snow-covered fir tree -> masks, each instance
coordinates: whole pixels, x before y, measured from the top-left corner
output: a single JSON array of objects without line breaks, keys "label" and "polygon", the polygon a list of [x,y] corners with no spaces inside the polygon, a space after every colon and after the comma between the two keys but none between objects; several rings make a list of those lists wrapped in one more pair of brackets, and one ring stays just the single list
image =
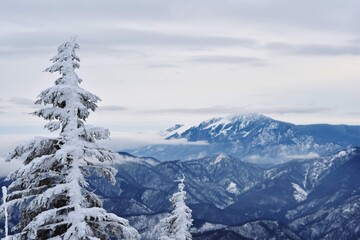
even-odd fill
[{"label": "snow-covered fir tree", "polygon": [[184,191],[185,183],[184,185],[185,176],[181,176],[183,177],[177,180],[178,184],[178,192],[174,193],[170,199],[173,207],[173,210],[170,216],[162,220],[161,227],[162,225],[162,235],[158,240],[191,240],[192,238],[190,231],[190,228],[192,224],[192,215],[191,217],[192,210],[187,206],[185,202],[186,196],[186,191]]},{"label": "snow-covered fir tree", "polygon": [[116,170],[107,164],[117,157],[117,154],[106,148],[97,146],[96,140],[107,139],[110,133],[107,129],[85,125],[85,121],[89,115],[90,111],[94,111],[97,107],[96,103],[101,99],[80,87],[81,80],[75,72],[79,66],[80,58],[75,54],[79,46],[73,38],[59,46],[57,55],[52,58],[53,65],[44,70],[51,73],[59,73],[60,77],[55,81],[55,85],[41,92],[36,103],[43,106],[40,110],[34,112],[34,115],[50,121],[44,127],[53,132],[59,130],[59,135],[53,138],[37,137],[31,141],[17,147],[7,155],[7,160],[22,159],[24,166],[9,175],[8,179],[13,180],[8,188],[7,207],[11,213],[20,213],[20,220],[12,230],[10,239],[62,239],[66,240],[83,239],[127,239],[132,240],[140,238],[138,232],[130,226],[127,220],[105,211],[102,207],[102,201],[89,189],[85,177],[94,173],[108,178],[114,184]]}]

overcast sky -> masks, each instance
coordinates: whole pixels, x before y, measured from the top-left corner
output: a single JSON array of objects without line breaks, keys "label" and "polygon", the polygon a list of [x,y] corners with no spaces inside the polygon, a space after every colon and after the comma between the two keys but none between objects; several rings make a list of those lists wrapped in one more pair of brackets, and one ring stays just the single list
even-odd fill
[{"label": "overcast sky", "polygon": [[107,127],[112,131],[115,139],[123,133],[161,130],[177,123],[192,123],[215,116],[253,112],[262,113],[273,118],[294,123],[340,123],[360,125],[360,26],[360,0],[319,0],[315,1],[297,0],[292,1],[284,0],[135,0],[31,0],[2,0],[0,6],[0,152],[20,139],[27,139],[31,135],[41,135],[45,122],[28,114],[37,108],[32,104],[43,89],[51,86],[58,76],[42,71],[51,64],[49,59],[56,54],[57,46],[73,35],[78,35],[78,42],[81,48],[78,53],[81,59],[81,67],[77,73],[84,80],[82,87],[96,94],[102,99],[99,110],[91,115],[88,122],[92,124]]}]

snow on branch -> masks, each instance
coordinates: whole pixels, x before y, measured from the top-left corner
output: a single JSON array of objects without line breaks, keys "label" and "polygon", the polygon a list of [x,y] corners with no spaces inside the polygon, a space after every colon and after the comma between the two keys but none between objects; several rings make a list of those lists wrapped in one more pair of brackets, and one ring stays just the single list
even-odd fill
[{"label": "snow on branch", "polygon": [[12,159],[19,158],[23,159],[25,164],[27,164],[32,160],[40,156],[42,156],[52,154],[57,150],[59,149],[61,144],[62,144],[61,140],[52,138],[47,138],[37,137],[33,139],[33,140],[21,145],[17,146],[14,150],[7,154],[6,158],[4,159],[7,161],[11,161]]}]

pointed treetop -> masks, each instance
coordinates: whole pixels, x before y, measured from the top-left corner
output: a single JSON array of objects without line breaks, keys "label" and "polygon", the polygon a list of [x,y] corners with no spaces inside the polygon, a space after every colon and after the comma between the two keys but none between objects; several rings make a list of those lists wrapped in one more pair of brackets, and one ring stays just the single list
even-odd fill
[{"label": "pointed treetop", "polygon": [[[72,36],[71,38],[70,36],[70,41],[68,41],[62,44],[58,47],[58,54],[54,56],[54,57],[49,60],[55,63],[51,66],[45,69],[46,72],[58,72],[61,74],[65,75],[69,75],[70,73],[70,79],[69,77],[70,80],[72,76],[72,72],[74,74],[75,69],[80,67],[80,59],[76,54],[76,50],[80,48],[76,41],[76,36]],[[80,84],[81,80],[76,76],[76,78]]]},{"label": "pointed treetop", "polygon": [[185,179],[185,175],[183,174],[182,173],[182,177],[175,180],[175,182],[179,183],[178,184],[178,188],[180,192],[184,191],[184,187],[185,187],[184,183]]},{"label": "pointed treetop", "polygon": [[[76,50],[80,48],[76,41],[76,36],[72,36],[69,41],[62,44],[58,47],[58,53],[50,60],[54,63],[48,68],[44,70],[51,73],[58,72],[61,76],[55,81],[55,85],[41,92],[38,99],[35,103],[41,105],[48,105],[39,110],[34,112],[35,115],[51,121],[45,127],[51,131],[55,131],[61,129],[64,137],[66,134],[69,139],[75,139],[74,135],[85,137],[85,135],[89,136],[88,131],[84,129],[84,122],[89,115],[90,111],[94,111],[97,107],[97,102],[101,100],[99,97],[85,90],[80,87],[81,80],[76,73],[75,70],[80,67],[80,59],[76,54]],[[71,137],[68,133],[72,132]],[[76,132],[75,130],[80,130]]]},{"label": "pointed treetop", "polygon": [[70,41],[72,41],[73,43],[77,43],[76,42],[78,35],[71,35],[70,37]]}]

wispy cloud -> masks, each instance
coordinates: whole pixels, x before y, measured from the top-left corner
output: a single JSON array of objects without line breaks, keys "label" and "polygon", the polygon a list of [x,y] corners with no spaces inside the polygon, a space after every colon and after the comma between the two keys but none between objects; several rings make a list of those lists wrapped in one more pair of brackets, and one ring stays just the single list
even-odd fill
[{"label": "wispy cloud", "polygon": [[339,45],[317,44],[292,44],[282,43],[276,42],[278,43],[272,43],[266,44],[265,48],[271,51],[278,53],[288,54],[301,55],[313,55],[326,56],[349,55],[360,55],[360,45]]},{"label": "wispy cloud", "polygon": [[[156,31],[126,28],[117,28],[110,30],[103,30],[81,33],[82,46],[90,50],[95,51],[99,47],[103,52],[106,45],[107,52],[111,51],[123,53],[120,48],[139,46],[150,48],[155,47],[198,49],[221,47],[227,48],[232,47],[238,47],[253,48],[259,46],[257,41],[253,39],[218,35],[202,35]],[[64,36],[64,32],[34,31],[23,32],[4,35],[0,39],[0,54],[4,55],[11,54],[15,54],[33,52],[42,53],[53,50],[55,44],[55,47],[60,39],[68,40]]]},{"label": "wispy cloud", "polygon": [[136,133],[124,132],[113,132],[111,135],[111,141],[102,141],[101,145],[105,145],[115,150],[116,151],[130,149],[152,145],[207,145],[208,143],[204,141],[189,142],[185,139],[177,139],[165,140],[163,136],[161,136],[160,132],[153,132],[147,131],[149,132],[140,132]]},{"label": "wispy cloud", "polygon": [[125,111],[129,109],[127,108],[122,106],[114,105],[108,105],[104,106],[99,106],[98,111]]},{"label": "wispy cloud", "polygon": [[349,42],[349,43],[358,45],[359,43],[360,45],[360,38],[354,38],[356,39],[351,39]]},{"label": "wispy cloud", "polygon": [[231,113],[235,112],[239,110],[239,108],[235,108],[223,106],[212,106],[214,107],[194,108],[174,108],[160,109],[146,110],[141,112],[150,113],[161,113],[166,114],[171,113],[190,114],[213,114],[220,113],[224,114]]},{"label": "wispy cloud", "polygon": [[150,64],[144,67],[149,68],[155,68],[153,69],[158,68],[178,68],[179,66],[180,65],[172,64],[164,64],[166,63],[162,64],[161,63],[157,64]]},{"label": "wispy cloud", "polygon": [[14,98],[6,99],[0,99],[0,109],[10,109],[14,107],[14,106],[18,106],[28,108],[36,108],[36,105],[35,105],[33,100],[25,98],[12,97]]},{"label": "wispy cloud", "polygon": [[15,97],[14,98],[10,98],[8,101],[8,102],[18,105],[29,107],[35,107],[36,105],[34,103],[35,101],[31,99]]},{"label": "wispy cloud", "polygon": [[[208,50],[222,48],[238,48],[238,47],[260,51],[267,50],[272,52],[281,54],[304,55],[334,56],[343,55],[360,55],[359,39],[353,39],[343,44],[320,44],[316,42],[305,44],[297,44],[285,42],[266,42],[262,44],[255,38],[248,38],[220,35],[214,35],[175,33],[162,31],[125,28],[117,28],[110,30],[101,30],[97,31],[80,33],[82,47],[86,48],[89,54],[92,52],[116,55],[139,55],[139,51],[131,50],[135,47],[155,48],[194,49],[206,49]],[[34,31],[14,33],[1,36],[0,41],[0,55],[19,54],[23,55],[32,53],[37,55],[52,52],[54,47],[58,44],[59,39],[67,40],[64,32]],[[206,63],[243,64],[262,65],[267,62],[263,59],[254,57],[240,56],[212,55],[206,56],[195,56],[186,60],[193,62]],[[148,67],[176,67],[176,65],[170,64],[153,64]]]},{"label": "wispy cloud", "polygon": [[171,113],[188,114],[232,114],[251,113],[274,114],[302,114],[323,113],[330,112],[335,109],[328,107],[254,107],[246,105],[242,107],[217,106],[200,108],[173,108],[161,109],[147,110],[142,112],[151,113],[160,113],[167,114]]},{"label": "wispy cloud", "polygon": [[302,160],[315,159],[320,157],[320,155],[316,153],[311,152],[307,154],[299,154],[293,155],[289,155],[283,156],[286,158],[290,160],[290,159],[295,160]]},{"label": "wispy cloud", "polygon": [[271,107],[267,108],[254,108],[254,110],[256,110],[259,112],[266,114],[304,114],[321,113],[325,113],[330,112],[334,110],[334,108],[328,107]]},{"label": "wispy cloud", "polygon": [[[2,18],[9,19],[16,23],[21,22],[25,19],[32,19],[26,22],[27,24],[34,23],[53,26],[54,22],[63,21],[66,25],[70,23],[74,25],[88,21],[96,27],[96,20],[100,21],[99,27],[104,27],[103,24],[117,19],[121,22],[126,22],[143,21],[150,23],[157,21],[187,21],[191,22],[198,19],[204,19],[211,24],[218,22],[232,23],[243,22],[255,23],[265,25],[277,25],[319,29],[343,31],[358,31],[355,24],[359,22],[358,10],[360,6],[358,1],[354,0],[348,0],[345,5],[342,0],[324,1],[315,1],[310,3],[305,1],[287,1],[281,0],[273,1],[261,0],[254,2],[234,0],[217,1],[219,0],[177,1],[153,0],[150,2],[146,0],[109,0],[107,1],[85,0],[76,1],[64,0],[49,1],[35,0],[30,2],[23,1],[20,8],[18,1],[6,1],[2,3],[0,19]],[[52,19],[52,22],[42,22],[42,18]],[[76,21],[72,20],[81,15]],[[15,11],[18,15],[14,16]]]},{"label": "wispy cloud", "polygon": [[193,62],[208,64],[222,64],[251,65],[263,65],[267,62],[263,59],[251,57],[235,56],[216,55],[212,55],[210,56],[196,56],[189,59],[188,61]]}]

